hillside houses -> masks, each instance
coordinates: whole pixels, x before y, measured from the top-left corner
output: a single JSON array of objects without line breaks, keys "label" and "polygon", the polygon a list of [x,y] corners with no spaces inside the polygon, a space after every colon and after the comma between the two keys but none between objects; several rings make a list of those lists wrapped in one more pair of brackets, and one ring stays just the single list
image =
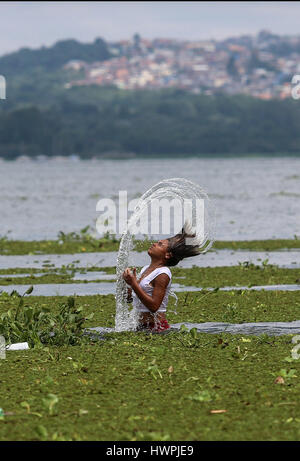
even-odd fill
[{"label": "hillside houses", "polygon": [[220,91],[229,94],[247,94],[263,99],[277,98],[282,99],[291,97],[291,79],[294,74],[300,73],[300,37],[281,37],[274,35],[267,31],[262,31],[254,37],[246,36],[219,41],[212,40],[190,41],[184,41],[168,39],[143,39],[137,34],[130,40],[109,43],[109,48],[113,57],[105,61],[89,63],[74,60],[66,63],[65,68],[80,72],[84,71],[84,78],[74,79],[66,84],[65,89],[77,85],[113,85],[121,89],[145,89],[178,88],[197,93],[212,94]]}]

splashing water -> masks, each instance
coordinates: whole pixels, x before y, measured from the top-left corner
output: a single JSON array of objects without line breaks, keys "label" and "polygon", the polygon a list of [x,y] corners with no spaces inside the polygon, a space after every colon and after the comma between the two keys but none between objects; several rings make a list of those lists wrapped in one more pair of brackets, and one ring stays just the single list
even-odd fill
[{"label": "splashing water", "polygon": [[196,228],[196,236],[201,234],[201,241],[199,245],[202,254],[206,253],[212,245],[214,241],[215,225],[215,212],[214,207],[206,192],[198,185],[190,181],[183,178],[172,178],[161,181],[148,190],[139,200],[128,222],[127,227],[123,233],[121,238],[117,260],[116,274],[117,278],[116,287],[116,304],[115,331],[121,331],[136,330],[138,319],[138,313],[136,309],[129,309],[127,301],[127,285],[122,276],[124,270],[128,267],[129,255],[133,247],[133,229],[136,224],[141,218],[143,214],[154,199],[179,199],[182,204],[186,200],[191,204],[189,220],[192,221],[195,217],[197,199],[203,201],[204,206],[203,211],[203,222],[200,223],[202,229]]}]

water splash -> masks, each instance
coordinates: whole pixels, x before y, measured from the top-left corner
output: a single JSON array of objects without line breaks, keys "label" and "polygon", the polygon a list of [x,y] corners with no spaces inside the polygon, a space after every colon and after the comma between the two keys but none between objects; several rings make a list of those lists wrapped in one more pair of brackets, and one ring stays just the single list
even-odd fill
[{"label": "water splash", "polygon": [[171,312],[175,314],[176,316],[177,314],[177,310],[178,298],[175,292],[171,289],[169,291],[169,295],[173,297],[174,297],[175,301],[175,303],[174,310],[172,311],[169,310],[169,312]]},{"label": "water splash", "polygon": [[128,222],[127,227],[123,233],[121,238],[117,260],[116,273],[117,278],[116,289],[116,304],[115,331],[136,330],[138,320],[137,316],[137,312],[134,308],[130,309],[127,302],[127,285],[122,276],[123,272],[129,264],[129,256],[133,246],[133,230],[145,211],[148,210],[148,205],[155,199],[179,199],[182,205],[184,201],[189,200],[192,206],[191,211],[190,222],[194,223],[195,220],[196,204],[197,199],[203,200],[204,206],[202,228],[196,228],[196,235],[201,235],[201,242],[199,248],[202,254],[206,253],[213,244],[215,232],[215,210],[213,205],[206,192],[198,185],[190,181],[183,178],[172,178],[161,181],[145,192],[139,200]]}]

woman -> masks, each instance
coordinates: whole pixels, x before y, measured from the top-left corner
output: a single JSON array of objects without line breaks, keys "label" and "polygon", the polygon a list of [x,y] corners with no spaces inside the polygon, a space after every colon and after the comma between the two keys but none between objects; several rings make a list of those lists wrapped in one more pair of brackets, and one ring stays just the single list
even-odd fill
[{"label": "woman", "polygon": [[[149,330],[155,332],[160,332],[170,328],[166,318],[166,310],[171,282],[172,275],[169,267],[177,265],[182,259],[200,254],[199,243],[194,232],[189,224],[185,223],[180,233],[170,238],[166,239],[160,240],[150,246],[148,253],[151,259],[151,263],[143,267],[140,274],[140,279],[137,280],[135,267],[131,273],[130,268],[126,268],[123,274],[123,278],[130,287],[128,290],[128,302],[133,301],[133,305],[139,312],[139,323],[138,330]],[[186,239],[193,239],[193,244],[187,242]]]}]

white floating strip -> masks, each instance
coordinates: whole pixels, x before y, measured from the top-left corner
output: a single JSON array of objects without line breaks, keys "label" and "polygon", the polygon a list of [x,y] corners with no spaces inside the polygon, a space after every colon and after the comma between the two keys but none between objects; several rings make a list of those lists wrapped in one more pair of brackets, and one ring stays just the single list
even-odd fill
[{"label": "white floating strip", "polygon": [[[276,336],[292,334],[300,334],[300,320],[295,321],[287,322],[257,322],[236,324],[232,324],[220,322],[216,322],[194,323],[186,322],[171,324],[171,328],[161,333],[180,331],[180,328],[183,324],[190,330],[195,327],[199,333],[207,333],[214,334],[223,332],[233,334],[256,335],[266,334],[270,336]],[[95,336],[99,335],[99,339],[104,339],[104,334],[116,332],[115,328],[99,327],[94,327],[85,329],[85,334]]]},{"label": "white floating strip", "polygon": [[16,343],[9,345],[6,346],[6,350],[9,351],[21,350],[25,350],[29,349],[29,346],[27,342],[23,342],[21,343]]}]

